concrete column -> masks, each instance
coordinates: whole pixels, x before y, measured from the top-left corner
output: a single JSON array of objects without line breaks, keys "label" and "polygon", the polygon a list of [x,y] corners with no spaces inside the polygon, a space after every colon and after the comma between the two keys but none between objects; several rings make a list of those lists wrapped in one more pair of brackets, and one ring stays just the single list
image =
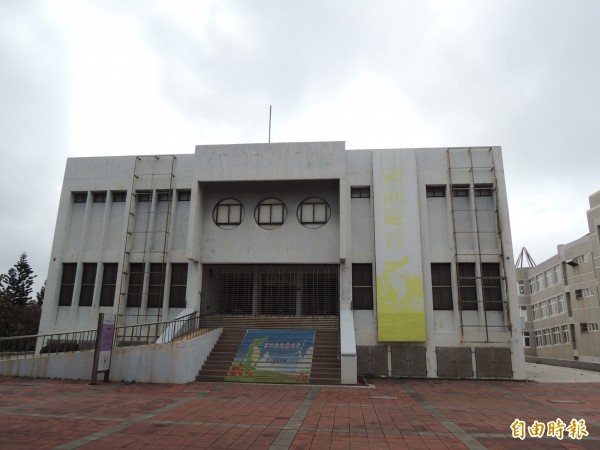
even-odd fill
[{"label": "concrete column", "polygon": [[107,232],[112,205],[112,197],[109,190],[106,195],[106,199],[102,223],[100,243],[98,250],[97,267],[94,290],[92,305],[90,309],[90,324],[97,320],[99,312],[99,304],[102,284],[103,270],[103,249],[105,248]]},{"label": "concrete column", "polygon": [[165,260],[166,265],[165,284],[162,307],[160,320],[169,320],[169,311],[170,291],[172,267],[172,253],[174,246],[174,237],[176,226],[176,217],[178,202],[177,192],[174,188],[171,194],[171,209],[170,218],[168,215],[167,218],[168,225],[166,228],[167,235],[165,251],[167,252]]},{"label": "concrete column", "polygon": [[340,310],[351,310],[352,306],[351,251],[350,247],[351,243],[351,199],[350,188],[345,179],[340,179],[339,184],[339,213],[340,249]]},{"label": "concrete column", "polygon": [[485,329],[486,325],[485,311],[483,303],[483,291],[481,275],[481,251],[477,216],[474,185],[470,183],[469,194],[469,206],[471,214],[471,221],[472,235],[471,237],[473,241],[474,253],[475,269],[478,312],[479,325],[487,332]]},{"label": "concrete column", "polygon": [[201,183],[197,183],[195,189],[192,185],[190,204],[186,251],[187,258],[195,262],[199,262],[201,258],[202,220],[204,208],[204,195]]},{"label": "concrete column", "polygon": [[77,264],[75,280],[71,302],[69,324],[68,328],[71,329],[73,328],[72,324],[76,327],[78,313],[79,303],[79,298],[81,287],[82,279],[83,265],[79,257],[79,261],[75,264]]},{"label": "concrete column", "polygon": [[92,193],[88,191],[87,196],[83,222],[81,240],[79,246],[79,251],[77,257],[77,268],[74,288],[70,311],[70,323],[77,323],[78,310],[79,306],[79,299],[81,287],[83,266],[82,261],[82,257],[87,239],[93,199]]},{"label": "concrete column", "polygon": [[145,240],[144,266],[144,276],[140,311],[140,315],[144,317],[144,321],[145,323],[148,313],[148,299],[150,280],[150,270],[152,259],[152,254],[154,239],[158,198],[157,190],[152,190],[152,199],[150,209],[148,213]]}]

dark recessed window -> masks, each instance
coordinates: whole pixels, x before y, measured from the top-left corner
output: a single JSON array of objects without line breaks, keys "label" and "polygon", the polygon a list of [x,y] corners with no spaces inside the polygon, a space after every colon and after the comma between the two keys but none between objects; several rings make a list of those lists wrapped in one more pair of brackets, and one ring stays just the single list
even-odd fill
[{"label": "dark recessed window", "polygon": [[130,263],[128,290],[126,306],[129,307],[140,307],[141,305],[142,293],[144,277],[144,263]]},{"label": "dark recessed window", "polygon": [[484,309],[487,311],[503,311],[503,304],[501,284],[502,279],[500,272],[500,265],[496,263],[482,263],[481,267],[481,271],[483,295]]},{"label": "dark recessed window", "polygon": [[77,265],[76,263],[63,263],[63,267],[61,282],[61,287],[59,297],[59,306],[70,306],[72,302],[75,280]]},{"label": "dark recessed window", "polygon": [[446,188],[443,184],[438,186],[426,186],[426,197],[445,197],[446,193]]},{"label": "dark recessed window", "polygon": [[490,183],[486,185],[475,185],[474,188],[474,192],[476,197],[491,197],[493,193],[493,187]]},{"label": "dark recessed window", "polygon": [[152,199],[152,193],[150,192],[137,192],[136,195],[138,202],[150,202]]},{"label": "dark recessed window", "polygon": [[452,196],[455,197],[468,197],[469,195],[469,186],[465,185],[456,185],[452,186]]},{"label": "dark recessed window", "polygon": [[151,263],[150,266],[148,298],[148,308],[155,308],[162,307],[164,291],[166,265],[162,263]]},{"label": "dark recessed window", "polygon": [[172,263],[171,278],[169,302],[169,307],[174,308],[186,308],[187,271],[188,267],[187,263]]},{"label": "dark recessed window", "polygon": [[453,302],[451,280],[451,267],[450,263],[431,263],[433,307],[434,310],[453,310]]},{"label": "dark recessed window", "polygon": [[331,209],[328,203],[324,199],[316,197],[312,197],[301,202],[297,210],[297,217],[299,222],[307,228],[320,228],[328,222],[331,216]]},{"label": "dark recessed window", "polygon": [[351,187],[351,198],[370,198],[370,187]]},{"label": "dark recessed window", "polygon": [[92,306],[92,303],[94,291],[97,266],[97,263],[83,263],[82,278],[79,299],[79,306]]},{"label": "dark recessed window", "polygon": [[115,202],[125,202],[126,200],[126,192],[118,191],[120,192],[114,192],[113,190],[112,195],[112,201]]},{"label": "dark recessed window", "polygon": [[219,201],[213,210],[213,220],[216,225],[223,229],[232,229],[238,226],[243,221],[244,215],[244,210],[243,206],[239,200],[230,198]]},{"label": "dark recessed window", "polygon": [[170,201],[171,197],[171,195],[170,191],[161,191],[157,193],[157,199],[159,202],[163,202]]},{"label": "dark recessed window", "polygon": [[87,192],[77,192],[73,194],[74,196],[74,203],[86,203],[87,199]]},{"label": "dark recessed window", "polygon": [[352,264],[352,304],[354,310],[373,310],[373,289],[372,268],[372,264]]},{"label": "dark recessed window", "polygon": [[178,192],[177,190],[178,197],[178,201],[190,201],[191,197],[191,191],[189,190],[179,190]]},{"label": "dark recessed window", "polygon": [[105,203],[106,201],[106,192],[95,192],[97,193],[93,193],[93,201],[96,203]]},{"label": "dark recessed window", "polygon": [[459,302],[461,310],[469,310],[478,311],[476,282],[475,263],[458,263],[458,268]]},{"label": "dark recessed window", "polygon": [[117,263],[103,263],[103,274],[101,291],[100,298],[100,306],[113,306],[115,296],[118,265]]},{"label": "dark recessed window", "polygon": [[256,207],[254,212],[256,223],[263,228],[268,229],[274,229],[280,227],[285,221],[287,217],[287,209],[284,203],[280,200],[276,198],[268,198],[261,201]]}]

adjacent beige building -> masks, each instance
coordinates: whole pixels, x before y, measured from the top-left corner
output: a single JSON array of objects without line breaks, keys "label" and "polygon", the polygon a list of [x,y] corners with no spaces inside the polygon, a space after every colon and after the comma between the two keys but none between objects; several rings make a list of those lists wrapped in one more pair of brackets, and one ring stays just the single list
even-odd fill
[{"label": "adjacent beige building", "polygon": [[518,293],[526,357],[531,357],[592,362],[600,362],[600,299],[598,287],[600,278],[598,267],[600,263],[600,190],[589,197],[590,208],[587,212],[589,230],[588,234],[567,244],[557,246],[557,254],[537,266],[517,269]]}]

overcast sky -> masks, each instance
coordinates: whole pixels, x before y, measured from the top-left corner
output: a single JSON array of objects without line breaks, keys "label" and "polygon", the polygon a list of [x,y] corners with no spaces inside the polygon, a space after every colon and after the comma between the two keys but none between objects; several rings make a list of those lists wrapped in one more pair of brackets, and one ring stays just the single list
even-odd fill
[{"label": "overcast sky", "polygon": [[272,142],[345,140],[347,149],[502,145],[515,254],[525,245],[538,263],[556,254],[556,245],[574,240],[587,233],[588,196],[600,189],[600,86],[600,0],[408,1],[222,1],[59,1],[0,0],[0,186],[3,193],[0,217],[0,273],[6,273],[24,250],[41,282],[46,277],[66,157],[162,153],[193,153],[196,144],[266,142],[269,105],[273,105]]}]

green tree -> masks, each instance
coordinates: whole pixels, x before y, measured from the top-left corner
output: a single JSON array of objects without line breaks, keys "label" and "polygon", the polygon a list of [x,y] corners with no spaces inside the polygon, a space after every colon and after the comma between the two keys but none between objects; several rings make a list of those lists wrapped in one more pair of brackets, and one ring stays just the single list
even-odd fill
[{"label": "green tree", "polygon": [[33,286],[33,280],[36,276],[27,261],[27,254],[23,253],[16,264],[5,274],[0,274],[0,337],[19,336],[37,334],[41,315],[41,304],[45,291],[44,286],[37,294],[37,302],[32,299]]},{"label": "green tree", "polygon": [[0,292],[0,337],[9,337],[30,335],[34,335],[38,333],[40,319],[41,317],[41,306],[35,303],[29,303],[24,306],[15,305]]},{"label": "green tree", "polygon": [[37,305],[43,305],[43,300],[44,300],[46,284],[47,280],[46,280],[40,290],[36,294]]},{"label": "green tree", "polygon": [[21,255],[18,261],[13,268],[9,269],[8,274],[0,275],[0,288],[13,304],[20,306],[24,306],[33,300],[31,296],[33,290],[32,286],[36,275],[33,275],[33,270],[28,262],[26,253],[24,251]]}]

